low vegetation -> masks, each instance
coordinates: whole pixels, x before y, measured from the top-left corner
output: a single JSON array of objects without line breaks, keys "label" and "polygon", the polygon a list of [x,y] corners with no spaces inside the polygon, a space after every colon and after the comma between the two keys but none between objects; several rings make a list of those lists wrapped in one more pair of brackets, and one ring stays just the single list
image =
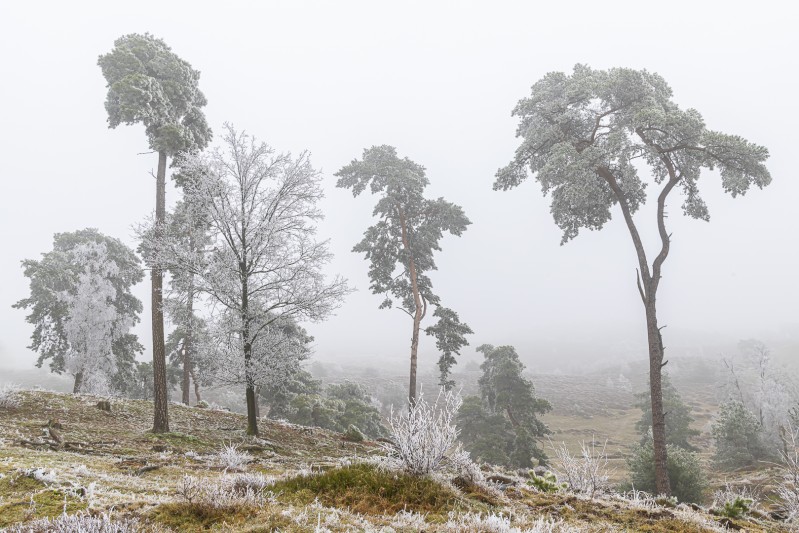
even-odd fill
[{"label": "low vegetation", "polygon": [[[172,433],[157,435],[148,432],[152,404],[141,400],[111,400],[111,413],[97,409],[98,397],[19,390],[17,407],[0,409],[0,434],[5,439],[0,467],[0,526],[12,531],[160,532],[171,531],[452,531],[548,532],[571,531],[661,531],[712,532],[735,526],[754,531],[787,531],[779,522],[768,520],[757,500],[742,511],[740,502],[719,500],[708,512],[634,491],[624,495],[608,490],[574,492],[562,476],[552,471],[521,472],[474,464],[457,447],[428,474],[412,473],[385,454],[385,449],[372,441],[350,442],[340,433],[261,419],[261,437],[245,437],[243,415],[217,410],[173,406],[171,414]],[[569,456],[577,467],[604,477],[604,449],[590,446],[586,465],[582,454]],[[61,442],[55,441],[47,430],[57,424]]]}]

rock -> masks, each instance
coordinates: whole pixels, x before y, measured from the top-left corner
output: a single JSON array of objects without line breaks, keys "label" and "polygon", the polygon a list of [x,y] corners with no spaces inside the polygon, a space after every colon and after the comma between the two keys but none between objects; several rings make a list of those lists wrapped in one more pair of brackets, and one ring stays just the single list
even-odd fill
[{"label": "rock", "polygon": [[494,474],[487,477],[486,480],[487,481],[499,484],[506,486],[511,486],[517,484],[514,480],[508,477],[498,474]]}]

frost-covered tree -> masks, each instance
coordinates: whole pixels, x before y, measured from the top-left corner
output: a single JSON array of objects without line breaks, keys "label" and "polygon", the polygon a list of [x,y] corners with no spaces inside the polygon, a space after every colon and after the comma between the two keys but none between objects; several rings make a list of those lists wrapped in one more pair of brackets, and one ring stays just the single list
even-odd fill
[{"label": "frost-covered tree", "polygon": [[394,147],[382,145],[364,150],[363,160],[354,160],[335,174],[339,177],[337,187],[350,189],[356,197],[369,187],[371,192],[380,196],[372,214],[380,220],[365,231],[363,240],[354,246],[353,251],[365,254],[370,263],[369,274],[372,293],[386,295],[379,308],[391,308],[397,300],[399,308],[411,317],[413,324],[411,341],[409,399],[413,404],[417,390],[417,359],[420,325],[430,305],[436,306],[433,315],[439,320],[424,331],[436,338],[436,344],[441,353],[439,363],[441,385],[449,388],[454,384],[448,377],[456,356],[467,342],[464,336],[473,332],[469,327],[461,322],[457,313],[441,305],[440,298],[434,293],[429,273],[436,268],[433,252],[440,251],[439,243],[445,231],[459,237],[470,223],[461,207],[440,198],[433,200],[424,197],[424,190],[428,183],[424,167],[406,158],[399,158]]},{"label": "frost-covered tree", "polygon": [[346,283],[340,276],[328,282],[321,271],[331,258],[327,241],[315,241],[316,224],[323,216],[317,205],[322,196],[319,173],[312,168],[307,151],[294,158],[289,154],[276,154],[272,148],[226,125],[223,147],[204,153],[193,153],[180,160],[180,175],[188,177],[184,190],[184,202],[200,209],[210,228],[211,241],[207,254],[186,253],[186,248],[175,244],[169,234],[155,235],[148,247],[156,264],[174,271],[193,272],[198,289],[208,296],[220,310],[210,325],[216,352],[214,359],[226,364],[216,364],[214,377],[222,382],[245,384],[249,434],[257,434],[256,387],[281,376],[283,366],[306,352],[306,345],[284,331],[292,321],[324,319],[339,305],[348,290]]},{"label": "frost-covered tree", "polygon": [[[698,181],[702,169],[719,169],[723,189],[734,197],[745,194],[752,185],[762,188],[770,183],[771,178],[764,164],[769,151],[740,137],[708,130],[698,110],[680,108],[672,99],[672,90],[661,76],[650,72],[619,68],[602,71],[578,64],[571,75],[557,72],[549,73],[533,85],[531,97],[521,99],[512,113],[520,119],[517,135],[522,141],[512,162],[497,172],[494,188],[505,190],[518,186],[531,173],[551,199],[551,211],[555,222],[563,231],[562,244],[576,237],[580,229],[600,230],[610,218],[613,206],[618,205],[632,240],[637,257],[638,289],[645,310],[650,364],[650,394],[653,419],[654,453],[657,493],[669,494],[669,486],[661,373],[664,362],[664,350],[658,322],[656,300],[664,263],[669,253],[671,241],[665,222],[667,202],[675,190],[683,192],[682,212],[693,218],[709,221],[709,210],[699,194]],[[633,214],[646,202],[646,185],[657,191],[657,207],[655,219],[659,240],[657,254],[651,264]],[[651,180],[644,181],[638,171],[645,168],[650,172]]]},{"label": "frost-covered tree", "polygon": [[[195,394],[199,402],[199,385],[196,372],[198,347],[207,333],[204,322],[194,310],[201,293],[196,285],[195,272],[173,267],[170,271],[170,287],[164,302],[164,308],[170,322],[176,327],[167,340],[167,356],[179,355],[179,363],[182,367],[181,391],[183,404],[188,405],[190,382],[194,382]],[[170,242],[184,249],[184,253],[190,256],[197,256],[196,262],[200,262],[211,241],[208,222],[202,211],[202,206],[193,206],[181,200],[167,218],[164,231],[170,235]],[[179,175],[175,177],[179,185],[186,185],[186,178]],[[172,348],[177,347],[178,351],[170,351],[170,337],[173,341]]]},{"label": "frost-covered tree", "polygon": [[50,369],[57,374],[65,372],[75,377],[73,392],[90,391],[105,392],[112,388],[117,374],[132,371],[136,354],[143,350],[130,330],[139,320],[142,304],[129,290],[144,277],[139,260],[133,251],[118,240],[104,235],[95,229],[86,229],[74,232],[55,234],[53,250],[43,254],[42,260],[23,260],[24,275],[30,279],[31,296],[16,303],[13,307],[32,310],[26,319],[35,326],[30,348],[40,354],[36,365],[41,367],[45,360],[50,360]]},{"label": "frost-covered tree", "polygon": [[[167,158],[180,152],[204,148],[211,139],[211,133],[202,110],[208,101],[198,87],[200,73],[187,62],[176,55],[164,41],[147,34],[133,34],[123,36],[116,40],[112,51],[99,57],[98,63],[107,82],[108,93],[105,104],[110,129],[123,124],[144,124],[150,148],[158,152],[159,157],[156,178],[156,231],[161,231],[165,220],[165,185]],[[151,270],[154,389],[154,432],[169,432],[164,324],[162,304],[163,273],[156,264]]]},{"label": "frost-covered tree", "polygon": [[386,429],[382,422],[380,412],[365,389],[356,383],[344,382],[344,383],[328,385],[323,392],[300,394],[292,399],[290,412],[287,419],[294,423],[310,426],[315,426],[340,432],[345,432],[350,426],[354,426],[365,435],[372,438],[382,437],[386,435]]},{"label": "frost-covered tree", "polygon": [[537,416],[551,410],[549,402],[536,396],[533,382],[523,376],[525,368],[514,348],[510,346],[495,347],[487,344],[478,347],[477,351],[483,353],[485,359],[481,366],[483,373],[478,382],[481,397],[466,397],[458,412],[458,424],[461,439],[466,449],[475,456],[488,461],[519,467],[532,467],[532,459],[546,461],[546,455],[535,442],[551,432]]},{"label": "frost-covered tree", "polygon": [[780,449],[782,441],[780,436],[792,423],[792,418],[799,403],[799,389],[791,377],[791,373],[773,361],[768,347],[760,341],[751,339],[739,342],[737,356],[727,357],[722,360],[727,372],[727,380],[725,386],[727,401],[731,400],[739,402],[755,417],[762,432],[761,439],[773,450]]}]

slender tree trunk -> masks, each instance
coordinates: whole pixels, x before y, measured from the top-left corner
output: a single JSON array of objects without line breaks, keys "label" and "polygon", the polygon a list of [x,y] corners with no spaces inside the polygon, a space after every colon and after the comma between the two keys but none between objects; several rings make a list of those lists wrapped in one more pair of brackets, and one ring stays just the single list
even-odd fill
[{"label": "slender tree trunk", "polygon": [[655,305],[655,294],[652,293],[650,302],[646,308],[646,314],[650,367],[650,392],[652,415],[653,447],[656,477],[655,481],[657,494],[663,494],[670,495],[671,491],[667,465],[667,452],[665,422],[665,415],[662,394],[662,373],[664,353],[661,336],[658,326]]},{"label": "slender tree trunk", "polygon": [[252,345],[250,337],[250,330],[248,300],[248,281],[246,275],[246,263],[242,262],[240,268],[242,279],[242,317],[243,325],[242,332],[244,349],[245,367],[246,394],[247,416],[247,428],[246,435],[258,436],[257,413],[257,404],[255,394],[255,385],[250,366],[250,362],[252,357]]},{"label": "slender tree trunk", "polygon": [[189,405],[190,380],[189,357],[188,349],[186,345],[187,339],[184,342],[184,346],[182,352],[182,363],[183,367],[182,369],[181,392],[181,402],[185,405]]},{"label": "slender tree trunk", "polygon": [[81,390],[83,379],[83,372],[77,372],[74,377],[73,394],[77,394],[81,392]]},{"label": "slender tree trunk", "polygon": [[[168,396],[166,374],[166,363],[164,339],[163,296],[162,290],[163,276],[161,269],[153,268],[151,272],[152,290],[152,327],[153,349],[154,391],[154,414],[153,433],[169,432],[168,413]],[[167,155],[163,150],[159,152],[158,169],[156,179],[156,232],[162,231],[165,220],[165,182]]]},{"label": "slender tree trunk", "polygon": [[187,297],[187,308],[188,318],[186,326],[184,345],[183,370],[182,383],[182,403],[189,406],[190,400],[190,381],[191,369],[193,330],[193,301],[194,297],[193,290],[193,275],[190,275],[192,279],[190,279]]},{"label": "slender tree trunk", "polygon": [[411,344],[410,370],[409,389],[409,406],[415,404],[417,396],[417,360],[419,337],[420,323],[424,316],[425,311],[418,286],[417,273],[414,259],[409,240],[406,221],[404,214],[400,208],[399,211],[403,246],[409,257],[409,272],[414,301],[415,311],[413,317],[413,324]]},{"label": "slender tree trunk", "polygon": [[655,486],[657,494],[672,495],[667,465],[667,448],[665,430],[665,418],[662,395],[662,374],[664,351],[657,320],[656,305],[656,296],[661,276],[661,267],[669,253],[670,245],[670,238],[665,228],[665,200],[678,181],[673,169],[669,166],[670,178],[658,197],[657,223],[661,242],[661,249],[650,270],[642,240],[632,217],[629,205],[622,190],[611,171],[605,167],[598,167],[597,172],[607,182],[617,199],[622,212],[637,254],[639,269],[637,279],[639,293],[645,308],[650,369],[650,394],[652,413],[653,444],[655,475]]},{"label": "slender tree trunk", "polygon": [[190,369],[191,376],[194,387],[194,391],[197,404],[198,403],[202,401],[200,391],[200,387],[194,370]]}]

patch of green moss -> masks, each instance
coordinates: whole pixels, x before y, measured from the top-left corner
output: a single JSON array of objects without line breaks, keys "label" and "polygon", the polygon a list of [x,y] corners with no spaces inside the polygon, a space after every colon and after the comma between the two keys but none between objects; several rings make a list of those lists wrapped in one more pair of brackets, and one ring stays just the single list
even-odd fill
[{"label": "patch of green moss", "polygon": [[11,500],[4,498],[5,504],[0,505],[0,529],[17,523],[40,518],[50,518],[58,516],[63,513],[72,514],[87,508],[88,504],[76,497],[55,489],[48,489],[37,492],[29,492],[22,497],[18,496]]},{"label": "patch of green moss", "polygon": [[396,513],[403,509],[423,513],[443,513],[468,506],[453,490],[427,477],[418,477],[402,473],[386,472],[365,463],[332,469],[317,475],[295,477],[277,482],[272,490],[288,503],[307,504],[317,499],[326,506],[344,508],[348,508],[357,513],[378,515]]},{"label": "patch of green moss", "polygon": [[181,532],[196,532],[205,531],[212,528],[227,531],[245,526],[249,522],[254,522],[258,524],[259,531],[277,531],[284,530],[291,524],[291,520],[283,516],[266,513],[260,515],[258,507],[243,505],[233,505],[216,507],[202,502],[182,503],[168,503],[157,506],[150,514],[150,518],[160,524]]}]

